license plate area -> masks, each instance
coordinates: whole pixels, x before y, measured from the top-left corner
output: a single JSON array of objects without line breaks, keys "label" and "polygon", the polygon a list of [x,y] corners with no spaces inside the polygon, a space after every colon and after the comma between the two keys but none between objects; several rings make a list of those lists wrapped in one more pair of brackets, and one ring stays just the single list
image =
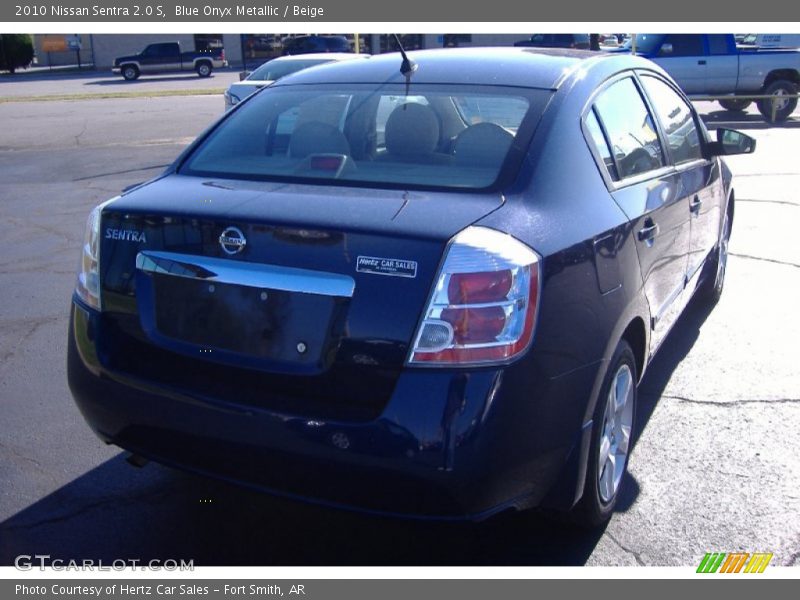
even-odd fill
[{"label": "license plate area", "polygon": [[229,284],[204,282],[155,274],[154,281],[157,330],[165,336],[195,345],[211,354],[214,349],[225,350],[239,354],[276,360],[315,363],[320,357],[335,304],[334,298],[330,297]]},{"label": "license plate area", "polygon": [[231,363],[240,366],[297,372],[320,371],[331,362],[345,329],[346,308],[354,285],[351,278],[333,274],[210,258],[148,252],[137,256],[137,301],[142,327],[151,340],[169,349],[203,359]]}]

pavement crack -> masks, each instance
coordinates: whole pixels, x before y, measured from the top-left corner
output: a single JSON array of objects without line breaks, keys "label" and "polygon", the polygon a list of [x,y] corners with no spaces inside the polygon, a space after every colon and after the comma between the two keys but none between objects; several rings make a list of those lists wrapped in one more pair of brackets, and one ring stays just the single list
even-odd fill
[{"label": "pavement crack", "polygon": [[160,164],[156,165],[151,165],[128,169],[109,172],[87,176],[80,177],[72,180],[73,182],[77,182],[116,175],[126,174],[154,169],[165,168],[170,164]]},{"label": "pavement crack", "polygon": [[11,348],[5,351],[0,358],[0,365],[4,365],[8,360],[16,354],[20,346],[25,343],[28,339],[36,333],[41,327],[54,322],[60,321],[63,317],[62,315],[53,315],[33,320],[28,328]]},{"label": "pavement crack", "polygon": [[75,142],[76,146],[81,146],[80,139],[82,135],[86,132],[88,125],[88,119],[84,119],[83,121],[83,125],[81,131],[75,137]]},{"label": "pavement crack", "polygon": [[78,505],[63,513],[36,521],[22,522],[7,526],[0,524],[0,530],[7,532],[17,530],[28,530],[54,524],[66,522],[96,510],[109,506],[113,506],[117,509],[129,505],[134,505],[146,499],[155,500],[159,500],[168,494],[167,490],[154,493],[149,491],[133,497],[129,496],[113,496],[105,497],[91,503]]},{"label": "pavement crack", "polygon": [[775,264],[800,268],[800,264],[784,261],[762,257],[759,257],[751,255],[730,252],[729,255],[734,257],[767,262]]},{"label": "pavement crack", "polygon": [[605,535],[610,539],[621,549],[625,552],[631,555],[636,561],[639,566],[647,566],[639,553],[629,548],[623,544],[618,540],[610,533],[606,530]]},{"label": "pavement crack", "polygon": [[777,398],[773,399],[763,398],[750,398],[727,401],[723,401],[701,400],[680,396],[664,394],[659,395],[642,391],[640,395],[653,398],[664,398],[681,402],[694,404],[728,408],[733,406],[751,404],[758,404],[762,405],[773,404],[800,404],[800,398]]},{"label": "pavement crack", "polygon": [[791,206],[796,208],[800,207],[796,202],[780,200],[775,200],[769,199],[765,200],[755,199],[744,199],[736,198],[736,203],[744,202],[748,202],[760,204],[775,204]]}]

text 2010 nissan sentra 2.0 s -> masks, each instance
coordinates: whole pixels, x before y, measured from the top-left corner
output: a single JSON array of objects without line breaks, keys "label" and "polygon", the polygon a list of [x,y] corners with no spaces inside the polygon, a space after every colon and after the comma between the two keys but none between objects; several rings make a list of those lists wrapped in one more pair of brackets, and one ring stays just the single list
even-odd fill
[{"label": "text 2010 nissan sentra 2.0 s", "polygon": [[730,172],[718,156],[753,151],[752,138],[723,129],[712,142],[693,108],[666,74],[647,59],[569,51],[511,48],[418,52],[405,61],[396,54],[308,69],[254,94],[209,129],[162,175],[96,208],[90,216],[73,306],[69,345],[69,382],[84,417],[100,437],[141,457],[298,498],[396,515],[481,518],[504,509],[538,506],[569,509],[581,523],[601,524],[614,508],[630,449],[638,382],[652,356],[696,290],[712,302],[722,291],[734,206]]}]

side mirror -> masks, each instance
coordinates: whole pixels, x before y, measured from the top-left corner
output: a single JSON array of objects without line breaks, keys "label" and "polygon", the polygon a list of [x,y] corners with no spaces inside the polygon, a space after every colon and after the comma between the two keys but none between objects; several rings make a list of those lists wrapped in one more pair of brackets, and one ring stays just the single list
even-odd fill
[{"label": "side mirror", "polygon": [[251,71],[244,71],[239,73],[239,81],[242,81],[246,79],[251,73]]},{"label": "side mirror", "polygon": [[749,136],[738,131],[724,128],[717,128],[716,133],[717,141],[710,144],[710,150],[713,155],[726,155],[749,154],[754,152],[756,147],[756,140]]},{"label": "side mirror", "polygon": [[668,55],[673,54],[674,50],[673,45],[670,43],[664,43],[661,47],[659,54],[662,55]]}]

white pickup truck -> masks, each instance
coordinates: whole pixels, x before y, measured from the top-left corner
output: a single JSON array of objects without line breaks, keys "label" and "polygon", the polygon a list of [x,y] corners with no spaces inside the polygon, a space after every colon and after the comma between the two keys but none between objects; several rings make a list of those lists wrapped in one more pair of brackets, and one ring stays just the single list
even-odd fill
[{"label": "white pickup truck", "polygon": [[[689,96],[728,95],[732,97],[720,100],[720,104],[728,110],[743,111],[752,101],[738,96],[766,95],[787,97],[775,99],[762,99],[757,101],[758,110],[768,120],[784,121],[793,113],[798,103],[797,96],[800,85],[800,49],[767,50],[737,47],[733,34],[638,34],[636,38],[636,53],[654,61],[667,71]],[[622,47],[611,52],[631,52],[631,42]]]}]

